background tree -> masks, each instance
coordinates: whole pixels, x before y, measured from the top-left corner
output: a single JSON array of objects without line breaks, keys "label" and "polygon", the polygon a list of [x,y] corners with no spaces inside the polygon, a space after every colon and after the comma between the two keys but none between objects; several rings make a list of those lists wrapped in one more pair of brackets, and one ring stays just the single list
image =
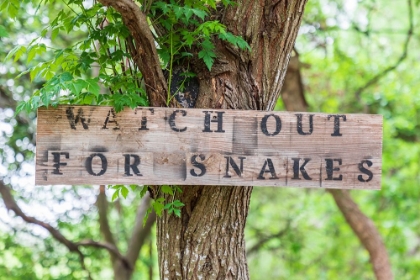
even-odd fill
[{"label": "background tree", "polygon": [[[25,63],[29,60],[30,70],[15,82],[11,82],[11,61],[2,72],[2,115],[5,140],[2,144],[3,166],[8,166],[10,171],[2,170],[2,191],[12,184],[19,204],[26,213],[25,205],[41,205],[64,199],[63,203],[52,205],[53,218],[37,213],[37,218],[60,230],[68,240],[80,244],[82,239],[101,240],[97,224],[90,221],[99,217],[94,207],[82,207],[94,203],[92,188],[46,188],[42,195],[22,187],[27,183],[20,178],[30,170],[25,159],[30,159],[33,148],[26,126],[31,126],[33,115],[19,117],[13,122],[13,100],[21,100],[33,92],[23,92],[31,88],[30,77],[40,86],[47,81],[42,90],[24,106],[35,108],[45,102],[64,102],[90,104],[112,104],[118,108],[136,103],[143,104],[148,100],[176,105],[175,99],[166,92],[174,93],[181,104],[190,103],[191,99],[180,100],[176,87],[193,89],[199,80],[200,92],[196,105],[209,107],[214,106],[248,109],[252,108],[267,109],[266,101],[257,104],[262,88],[239,88],[254,84],[271,87],[270,78],[257,75],[252,70],[264,66],[264,59],[276,54],[263,52],[266,56],[253,57],[241,40],[228,34],[240,35],[253,49],[277,37],[269,32],[286,26],[275,27],[277,11],[282,11],[284,3],[274,6],[273,13],[267,7],[265,15],[273,15],[264,24],[266,29],[247,27],[244,21],[225,22],[229,12],[224,16],[221,10],[236,11],[247,5],[220,7],[216,14],[209,8],[206,12],[210,19],[220,18],[227,26],[226,33],[221,35],[221,25],[201,26],[202,6],[190,16],[199,23],[186,26],[176,14],[182,6],[173,3],[165,13],[166,6],[141,6],[147,10],[154,27],[152,32],[160,47],[157,51],[166,70],[163,86],[169,85],[164,96],[148,91],[144,85],[150,85],[139,73],[136,62],[138,48],[132,49],[127,39],[131,29],[124,29],[117,11],[103,9],[95,10],[88,4],[70,3],[71,10],[56,3],[51,6],[40,6],[35,17],[36,5],[10,1],[9,6],[1,6],[13,17],[13,11],[22,18],[15,21],[5,20],[1,44],[7,49],[20,40],[23,22],[30,35],[43,29],[42,18],[53,19],[63,11],[57,23],[51,20],[42,40],[29,45],[28,41],[18,43],[27,49],[17,48],[12,56]],[[385,119],[384,175],[389,176],[381,192],[358,192],[354,194],[361,208],[374,218],[390,251],[396,277],[403,279],[415,275],[418,259],[418,224],[415,186],[418,179],[418,161],[415,153],[404,152],[416,150],[417,128],[415,96],[410,90],[418,84],[409,69],[417,69],[407,48],[416,36],[412,13],[407,7],[414,7],[414,3],[394,8],[395,22],[392,30],[383,29],[382,21],[390,22],[394,17],[384,18],[378,2],[364,2],[352,8],[339,2],[311,3],[307,6],[301,38],[297,45],[300,61],[305,67],[302,74],[306,81],[307,101],[311,110],[330,112],[356,112],[360,110],[384,113]],[[371,278],[372,274],[367,264],[368,254],[360,246],[341,216],[337,214],[331,199],[316,190],[264,189],[256,188],[247,233],[251,272],[261,277],[261,270],[275,277],[318,277],[322,272],[328,277],[336,277],[345,274],[356,279]],[[79,254],[65,255],[44,232],[40,237],[47,238],[45,243],[34,241],[29,260],[35,264],[35,275],[40,278],[68,275],[69,279],[86,276],[86,271],[79,274],[72,272],[80,269]],[[109,205],[110,231],[120,252],[125,252],[131,231],[130,225],[139,199],[129,196],[128,200]],[[175,193],[187,206],[181,209],[181,220],[163,211],[162,221],[179,228],[196,214],[189,213],[189,194],[202,189],[202,202],[206,196],[204,188],[197,187],[189,192]],[[79,245],[79,249],[84,256],[86,269],[94,276],[102,273],[100,260],[104,252]],[[14,244],[15,251],[7,250],[16,256],[29,254],[15,237],[10,237],[4,244]],[[197,261],[200,268],[216,270],[217,263],[210,258]],[[28,234],[21,231],[27,226],[14,224],[14,220],[7,220],[2,224],[9,224],[28,239]],[[106,10],[111,20],[92,20],[84,15],[102,15]],[[149,274],[140,261],[136,263],[137,273]],[[208,32],[209,42],[193,33],[200,27],[200,35]],[[117,185],[116,194],[126,195],[128,189]],[[401,81],[390,80],[397,66]],[[190,46],[184,35],[191,33],[195,42]],[[237,189],[247,199],[251,190]],[[186,229],[185,240],[190,242],[193,235]],[[388,54],[391,58],[384,60],[374,53]],[[74,209],[68,206],[78,200],[83,201]],[[105,198],[104,188],[100,189],[97,198]],[[65,41],[64,51],[60,53],[59,41]],[[255,34],[262,34],[260,42],[253,41]],[[25,5],[23,10],[13,10],[13,6]],[[209,91],[214,94],[211,99],[203,98]],[[158,211],[162,205],[155,200],[153,204]],[[104,237],[103,244],[111,244],[109,237]],[[70,263],[70,271],[63,265],[68,259]],[[278,71],[284,74],[284,63],[275,65],[283,68]],[[346,251],[339,246],[344,243],[350,249]],[[114,262],[117,272],[122,262]],[[29,18],[36,18],[32,24],[26,24]],[[84,228],[73,226],[78,223],[84,223]],[[224,97],[244,94],[228,100]],[[226,213],[236,210],[226,206]],[[398,111],[400,101],[405,109]],[[404,14],[407,22],[398,19]],[[388,44],[383,44],[383,38],[388,38]],[[278,200],[282,201],[281,212],[278,205]],[[23,64],[16,72],[25,70]],[[184,30],[178,35],[174,29]],[[199,74],[195,81],[192,73]],[[287,33],[274,33],[280,37]],[[70,95],[62,91],[71,89]],[[155,193],[156,199],[163,193]],[[408,242],[400,242],[402,236]],[[93,29],[83,27],[91,24]],[[68,211],[57,210],[69,207]],[[66,30],[73,31],[65,36]],[[49,263],[47,259],[58,260]],[[274,263],[276,269],[269,269]],[[359,45],[365,46],[361,52]],[[186,245],[174,243],[179,247]],[[349,46],[355,46],[356,52]]]}]

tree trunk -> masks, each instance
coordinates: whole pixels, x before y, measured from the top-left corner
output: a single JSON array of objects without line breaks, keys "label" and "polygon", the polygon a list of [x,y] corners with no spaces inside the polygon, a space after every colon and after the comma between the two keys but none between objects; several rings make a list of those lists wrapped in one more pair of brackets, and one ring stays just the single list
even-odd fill
[{"label": "tree trunk", "polygon": [[[252,52],[240,50],[216,40],[218,58],[210,72],[206,71],[202,63],[193,64],[192,69],[199,75],[200,91],[196,105],[197,108],[272,110],[280,93],[290,56],[300,24],[306,0],[288,1],[238,1],[237,5],[224,10],[220,17],[221,22],[227,26],[229,31],[244,38],[251,45]],[[178,197],[185,205],[182,209],[181,218],[177,218],[164,212],[162,217],[157,219],[157,232],[159,263],[161,279],[249,279],[247,266],[244,236],[244,230],[252,187],[184,186],[182,194]]]},{"label": "tree trunk", "polygon": [[248,274],[245,251],[244,230],[252,187],[189,186],[183,188],[183,192],[179,199],[187,205],[183,209],[181,219],[166,213],[158,221],[158,249],[161,279],[248,279]]},{"label": "tree trunk", "polygon": [[[252,51],[242,50],[214,38],[216,47],[217,58],[210,73],[202,61],[192,60],[189,65],[197,75],[199,82],[199,92],[196,108],[212,108],[262,110],[272,110],[279,96],[291,53],[300,24],[306,0],[270,0],[260,1],[240,0],[226,8],[219,9],[209,18],[218,20],[227,26],[228,31],[241,36],[250,44]],[[244,228],[249,207],[249,199],[252,191],[252,187],[184,186],[178,198],[186,205],[182,209],[180,220],[164,211],[162,217],[157,219],[157,236],[160,273],[162,279],[249,279],[245,254]],[[111,6],[120,13],[134,40],[135,47],[130,50],[145,78],[147,95],[152,106],[165,106],[166,88],[150,30],[147,25],[146,15],[141,11],[140,7],[130,0],[111,1],[107,0],[98,0],[106,6]]]}]

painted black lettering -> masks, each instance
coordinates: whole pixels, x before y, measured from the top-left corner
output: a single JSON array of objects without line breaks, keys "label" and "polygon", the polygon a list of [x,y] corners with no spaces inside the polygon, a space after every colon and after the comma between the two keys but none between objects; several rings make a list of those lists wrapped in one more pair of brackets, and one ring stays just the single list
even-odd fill
[{"label": "painted black lettering", "polygon": [[[142,110],[142,108],[136,108],[135,110],[135,114],[137,114],[137,111],[140,110],[142,115],[141,122],[141,127],[137,130],[150,130],[147,127],[147,116],[143,116],[146,114],[147,114],[147,110]],[[148,111],[150,111],[151,115],[154,115],[154,108],[149,108]]]},{"label": "painted black lettering", "polygon": [[[116,113],[113,108],[111,109],[110,109],[108,113],[103,126],[102,129],[108,129],[107,127],[108,123],[112,123],[115,124],[115,128],[114,126],[113,130],[120,130],[119,125],[116,119]],[[111,117],[114,120],[110,120]]]},{"label": "painted black lettering", "polygon": [[[263,180],[265,179],[264,175],[266,175],[263,173],[269,173],[271,174],[271,178],[268,179],[278,179],[278,178],[275,171],[274,166],[271,159],[269,158],[268,157],[264,164],[261,170],[257,179]],[[268,170],[266,169],[267,167],[268,164]]]},{"label": "painted black lettering", "polygon": [[197,162],[197,157],[199,157],[201,161],[205,160],[205,156],[202,154],[198,155],[195,155],[191,157],[191,164],[201,170],[199,174],[196,173],[194,169],[192,169],[190,170],[190,174],[195,177],[200,177],[206,174],[206,168],[204,164],[199,162]]},{"label": "painted black lettering", "polygon": [[[136,174],[138,176],[143,176],[140,172],[138,168],[141,162],[139,156],[134,154],[123,154],[124,158],[125,156],[125,161],[124,168],[125,172],[124,175],[127,176],[132,176],[134,175],[130,173],[130,169],[132,169],[135,175]],[[135,158],[133,163],[131,163],[131,157]]]},{"label": "painted black lettering", "polygon": [[328,119],[329,121],[331,117],[334,117],[334,132],[330,135],[333,136],[342,136],[342,134],[340,132],[340,118],[342,118],[344,122],[345,120],[346,122],[346,115],[328,115]]},{"label": "painted black lettering", "polygon": [[[274,136],[280,133],[282,125],[281,120],[279,116],[274,114],[269,114],[271,115],[266,115],[262,118],[261,125],[261,129],[263,133],[267,136]],[[270,133],[267,129],[267,122],[270,117],[274,117],[276,123],[275,130],[274,132]]]},{"label": "painted black lettering", "polygon": [[312,134],[313,130],[313,116],[315,115],[309,115],[309,130],[308,132],[304,132],[302,128],[302,121],[303,115],[301,114],[295,114],[297,117],[297,132],[301,135],[308,135]]},{"label": "painted black lettering", "polygon": [[181,129],[176,127],[175,120],[176,114],[180,112],[183,115],[181,116],[186,116],[187,114],[188,113],[184,110],[176,110],[170,115],[169,120],[169,124],[172,130],[178,132],[183,132],[187,130],[187,127],[185,127]]},{"label": "painted black lettering", "polygon": [[61,162],[60,156],[63,155],[64,155],[66,159],[69,159],[69,153],[67,152],[52,152],[54,164],[53,165],[54,169],[55,168],[52,173],[53,174],[59,175],[63,175],[62,171],[61,173],[60,171],[60,167],[62,166],[66,166],[67,164],[68,163]]},{"label": "painted black lettering", "polygon": [[245,157],[239,157],[240,161],[240,165],[238,168],[238,166],[234,160],[233,161],[232,157],[226,156],[226,170],[224,178],[231,178],[231,176],[229,172],[229,166],[233,166],[232,167],[236,174],[240,177],[242,177],[243,171],[243,160],[247,158]]},{"label": "painted black lettering", "polygon": [[147,127],[147,117],[145,117],[143,116],[141,120],[141,127],[137,130],[149,130]]},{"label": "painted black lettering", "polygon": [[[223,133],[226,131],[224,130],[223,129],[223,114],[226,112],[216,112],[217,116],[218,117],[215,116],[211,117],[211,113],[213,113],[213,111],[203,111],[204,114],[205,112],[204,126],[204,130],[201,131],[204,132],[216,132]],[[211,122],[216,122],[217,124],[217,130],[215,131],[211,130]]]},{"label": "painted black lettering", "polygon": [[312,180],[312,179],[307,173],[305,169],[306,164],[312,159],[308,158],[304,158],[304,163],[299,167],[300,158],[292,158],[293,162],[294,160],[293,169],[293,175],[292,179],[296,179],[298,180],[302,179],[299,176],[299,170],[305,180]]},{"label": "painted black lettering", "polygon": [[[100,176],[104,174],[106,172],[107,168],[107,160],[105,156],[103,154],[99,153],[93,153],[95,154],[91,154],[86,160],[85,165],[87,172],[91,175],[96,176]],[[101,161],[101,171],[97,173],[94,172],[92,168],[92,162],[94,157],[99,157]]]},{"label": "painted black lettering", "polygon": [[335,161],[339,164],[337,165],[342,165],[342,159],[325,159],[326,163],[326,168],[327,178],[324,180],[331,180],[342,181],[342,177],[341,173],[338,177],[334,177],[333,174],[334,171],[340,171],[340,168],[338,167],[334,167],[334,161]]},{"label": "painted black lettering", "polygon": [[367,166],[370,167],[373,165],[372,161],[368,160],[362,160],[358,165],[359,170],[364,174],[365,174],[369,177],[366,179],[365,178],[364,180],[363,175],[358,175],[358,180],[361,182],[367,182],[371,181],[373,177],[373,173],[371,171],[364,167],[365,162]]},{"label": "painted black lettering", "polygon": [[76,129],[76,124],[80,121],[82,125],[83,129],[88,130],[88,123],[90,123],[90,118],[86,120],[85,116],[84,118],[84,113],[82,108],[79,108],[78,112],[76,116],[74,116],[73,109],[75,107],[68,107],[66,110],[67,119],[68,119],[71,129],[77,130]]}]

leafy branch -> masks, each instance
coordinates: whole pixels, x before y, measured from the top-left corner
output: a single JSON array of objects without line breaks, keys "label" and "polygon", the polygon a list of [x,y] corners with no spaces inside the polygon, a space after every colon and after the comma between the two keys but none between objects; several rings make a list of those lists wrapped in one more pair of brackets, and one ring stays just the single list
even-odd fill
[{"label": "leafy branch", "polygon": [[[185,205],[179,200],[175,199],[176,193],[180,193],[182,192],[181,188],[177,186],[163,185],[158,188],[157,196],[152,202],[143,220],[144,224],[148,218],[148,215],[154,210],[156,214],[160,217],[162,214],[163,210],[168,210],[169,215],[173,213],[176,217],[181,217],[181,208]],[[126,199],[130,191],[135,191],[139,190],[140,199],[144,197],[148,190],[149,186],[142,186],[132,185],[128,186],[122,185],[115,185],[107,187],[114,190],[112,197],[113,202],[121,196]],[[170,195],[170,201],[166,201],[165,195]]]},{"label": "leafy branch", "polygon": [[[148,101],[142,75],[133,60],[128,43],[131,39],[129,31],[122,21],[121,15],[114,10],[105,8],[100,4],[96,4],[87,10],[79,1],[67,1],[68,10],[61,10],[57,16],[41,33],[41,37],[32,41],[28,46],[18,46],[11,50],[5,59],[26,59],[26,63],[31,65],[28,70],[19,75],[24,75],[29,73],[31,80],[46,80],[41,90],[36,90],[28,101],[18,104],[17,113],[23,110],[33,111],[42,106],[55,106],[59,104],[98,105],[113,105],[117,111],[121,111],[124,107],[148,106]],[[44,36],[55,38],[59,32],[72,32],[75,27],[88,32],[87,39],[80,40],[73,45],[58,49],[47,46],[39,39]],[[103,88],[108,88],[110,93],[103,93]],[[95,68],[99,70],[95,75]]]}]

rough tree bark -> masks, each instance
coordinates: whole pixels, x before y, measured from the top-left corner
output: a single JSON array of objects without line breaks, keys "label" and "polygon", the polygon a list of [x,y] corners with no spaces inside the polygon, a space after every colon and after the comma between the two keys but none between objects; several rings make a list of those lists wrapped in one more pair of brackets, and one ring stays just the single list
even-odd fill
[{"label": "rough tree bark", "polygon": [[[245,109],[254,110],[272,110],[279,95],[289,59],[299,27],[306,1],[238,1],[238,4],[224,11],[221,16],[221,22],[227,26],[229,31],[241,36],[250,44],[252,52],[242,51],[217,41],[218,58],[210,73],[206,72],[201,63],[193,65],[194,72],[198,74],[200,89],[196,107],[201,108]],[[165,213],[158,221],[158,245],[161,279],[249,279],[245,250],[244,230],[252,187],[194,186],[184,187],[179,199],[186,204],[182,211],[182,218],[178,219]]]},{"label": "rough tree bark", "polygon": [[[198,76],[200,88],[196,108],[215,108],[261,110],[272,110],[279,95],[291,53],[300,24],[306,0],[276,0],[254,1],[240,0],[233,6],[220,10],[213,17],[220,17],[220,21],[234,34],[242,36],[251,46],[252,52],[240,50],[219,41],[215,41],[218,57],[211,72],[207,71],[202,62],[197,61],[190,64]],[[181,219],[169,215],[165,212],[157,221],[157,235],[161,279],[249,279],[245,252],[244,229],[249,206],[249,199],[252,191],[252,187],[184,186],[179,198],[185,205],[181,214]],[[142,36],[150,29],[143,29],[144,17],[140,9],[129,0],[110,1],[106,0],[98,0],[104,5],[111,6],[120,12],[136,43],[135,49],[149,56],[155,56],[154,49],[147,54],[147,49],[151,46],[150,35]],[[167,92],[156,92],[165,81],[156,81],[150,79],[147,91],[152,105],[166,106],[161,101]],[[162,77],[159,68],[148,65],[149,72],[144,72],[145,76]],[[152,59],[149,57],[143,61],[138,58],[139,69],[145,69],[145,64]]]},{"label": "rough tree bark", "polygon": [[[369,253],[371,262],[376,279],[381,280],[392,280],[393,276],[388,254],[384,245],[380,234],[371,219],[365,215],[351,197],[349,190],[329,189],[327,191],[332,194],[335,202],[350,226],[359,239],[361,243]],[[282,90],[281,95],[285,106],[288,111],[298,111],[303,112],[307,110],[307,104],[304,95],[304,89],[301,76],[299,59],[297,54],[291,58],[288,70]]]}]

